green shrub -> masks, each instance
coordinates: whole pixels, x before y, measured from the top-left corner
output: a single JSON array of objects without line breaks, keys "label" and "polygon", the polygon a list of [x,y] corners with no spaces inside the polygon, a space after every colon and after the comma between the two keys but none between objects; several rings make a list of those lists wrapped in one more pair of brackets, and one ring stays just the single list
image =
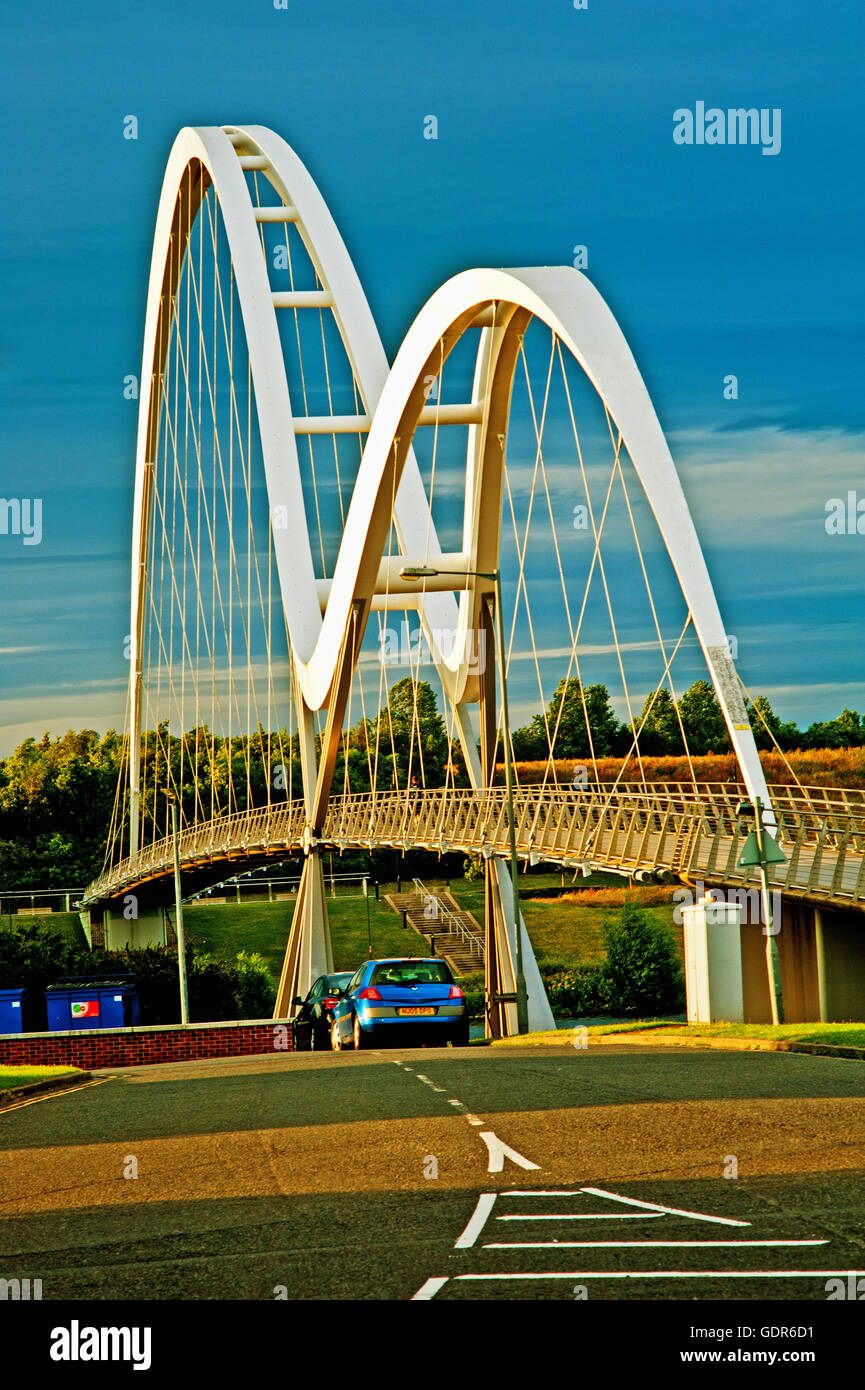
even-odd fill
[{"label": "green shrub", "polygon": [[610,1011],[655,1016],[681,1011],[684,1004],[684,982],[671,931],[633,902],[626,902],[617,919],[605,919],[601,929],[607,957],[602,968],[606,989],[606,1003]]},{"label": "green shrub", "polygon": [[260,954],[253,952],[239,951],[234,968],[236,980],[237,999],[241,1017],[253,1019],[272,1017],[276,999],[276,990],[273,984],[266,961]]},{"label": "green shrub", "polygon": [[233,1020],[240,1016],[237,994],[237,981],[236,972],[232,966],[203,953],[193,955],[191,963],[187,962],[187,976],[189,1000],[189,1017],[191,1022],[213,1022]]},{"label": "green shrub", "polygon": [[634,902],[626,901],[618,917],[604,920],[602,929],[606,958],[603,964],[566,969],[557,961],[541,962],[540,969],[553,1013],[558,1016],[589,1017],[607,1014],[630,1014],[656,1016],[680,1012],[684,1005],[684,982],[671,932]]},{"label": "green shrub", "polygon": [[22,987],[28,990],[27,1008],[25,1014],[25,1024],[31,1031],[44,1031],[47,1027],[43,990],[65,971],[64,965],[69,949],[68,939],[49,924],[15,917],[9,925],[0,927],[0,988]]},{"label": "green shrub", "polygon": [[458,982],[465,995],[470,1016],[483,1017],[485,1010],[485,977],[483,971],[475,971],[460,977]]},{"label": "green shrub", "polygon": [[602,966],[585,966],[574,969],[561,970],[546,976],[544,981],[549,1001],[554,1014],[574,1016],[592,1016],[605,1012],[607,1008],[607,988]]},{"label": "green shrub", "polygon": [[547,978],[569,972],[573,967],[565,961],[557,958],[544,959],[540,957],[540,953],[536,952],[538,966],[542,979],[546,980]]},{"label": "green shrub", "polygon": [[[122,973],[135,975],[143,1027],[180,1022],[179,984],[176,949],[164,945],[113,951],[74,944],[49,924],[27,920],[0,927],[0,988],[22,986],[30,992],[30,1006],[26,1018],[28,1030],[43,1031],[46,1027],[43,991],[61,976],[98,976]],[[186,954],[190,1021],[199,1022],[271,1017],[276,993],[261,955],[241,951],[232,962],[190,950]]]}]

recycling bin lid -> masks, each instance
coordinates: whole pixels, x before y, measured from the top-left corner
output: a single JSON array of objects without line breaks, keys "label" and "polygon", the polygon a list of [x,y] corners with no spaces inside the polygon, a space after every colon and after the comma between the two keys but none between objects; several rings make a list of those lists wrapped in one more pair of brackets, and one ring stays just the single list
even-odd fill
[{"label": "recycling bin lid", "polygon": [[46,992],[53,991],[112,989],[136,986],[136,978],[134,974],[118,974],[115,975],[63,977],[46,987]]}]

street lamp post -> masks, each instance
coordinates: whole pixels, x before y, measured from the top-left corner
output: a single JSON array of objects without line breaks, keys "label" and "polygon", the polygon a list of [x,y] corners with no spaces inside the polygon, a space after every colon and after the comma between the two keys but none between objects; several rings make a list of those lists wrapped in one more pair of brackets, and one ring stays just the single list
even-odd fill
[{"label": "street lamp post", "polygon": [[373,955],[371,936],[370,909],[369,898],[369,881],[368,877],[364,876],[362,882],[363,893],[366,903],[366,910],[368,934],[368,953],[370,960]]},{"label": "street lamp post", "polygon": [[786,857],[777,845],[774,838],[766,832],[763,820],[763,809],[761,800],[758,796],[753,803],[742,800],[736,808],[737,815],[753,809],[756,829],[749,834],[737,866],[746,869],[758,865],[760,870],[763,906],[764,928],[766,935],[766,964],[771,1013],[773,1025],[777,1026],[780,1021],[780,1015],[774,967],[773,942],[775,931],[772,915],[771,894],[767,871],[769,865],[785,862]]},{"label": "street lamp post", "polygon": [[189,1022],[188,1013],[188,998],[182,904],[179,847],[177,828],[177,803],[172,799],[170,806],[172,830],[175,901],[175,928],[177,939],[179,987],[181,1012],[181,1023],[186,1026]]},{"label": "street lamp post", "polygon": [[518,888],[518,873],[511,751],[505,661],[504,634],[500,574],[498,569],[491,572],[445,570],[423,566],[405,566],[400,571],[401,578],[420,579],[453,575],[486,579],[494,582],[499,673],[502,692],[503,733],[505,748],[506,797],[507,801],[513,920],[516,948],[516,997],[518,1034],[528,1033],[527,991],[524,971]]}]

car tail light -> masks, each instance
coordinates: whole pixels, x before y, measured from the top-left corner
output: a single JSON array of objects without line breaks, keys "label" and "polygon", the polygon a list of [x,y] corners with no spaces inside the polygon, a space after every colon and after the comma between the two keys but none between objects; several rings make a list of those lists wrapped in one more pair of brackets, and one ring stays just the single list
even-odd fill
[{"label": "car tail light", "polygon": [[376,1000],[381,1001],[382,997],[378,990],[374,987],[370,986],[363,989],[359,992],[358,997],[360,999]]},{"label": "car tail light", "polygon": [[324,1000],[325,1007],[329,1009],[334,1009],[338,1003],[338,999],[329,997]]},{"label": "car tail light", "polygon": [[453,985],[450,987],[449,998],[454,999],[461,999],[465,997],[462,989],[459,986]]}]

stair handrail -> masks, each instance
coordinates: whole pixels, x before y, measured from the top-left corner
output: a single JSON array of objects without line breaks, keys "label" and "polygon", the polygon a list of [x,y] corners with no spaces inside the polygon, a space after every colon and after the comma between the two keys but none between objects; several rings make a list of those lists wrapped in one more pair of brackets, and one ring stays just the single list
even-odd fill
[{"label": "stair handrail", "polygon": [[449,930],[454,930],[470,945],[471,951],[483,960],[484,954],[484,947],[482,939],[475,933],[469,930],[456,915],[441,899],[438,895],[430,892],[420,879],[414,877],[412,881],[418,895],[422,898],[433,897],[437,905],[436,920],[443,918],[449,923]]}]

